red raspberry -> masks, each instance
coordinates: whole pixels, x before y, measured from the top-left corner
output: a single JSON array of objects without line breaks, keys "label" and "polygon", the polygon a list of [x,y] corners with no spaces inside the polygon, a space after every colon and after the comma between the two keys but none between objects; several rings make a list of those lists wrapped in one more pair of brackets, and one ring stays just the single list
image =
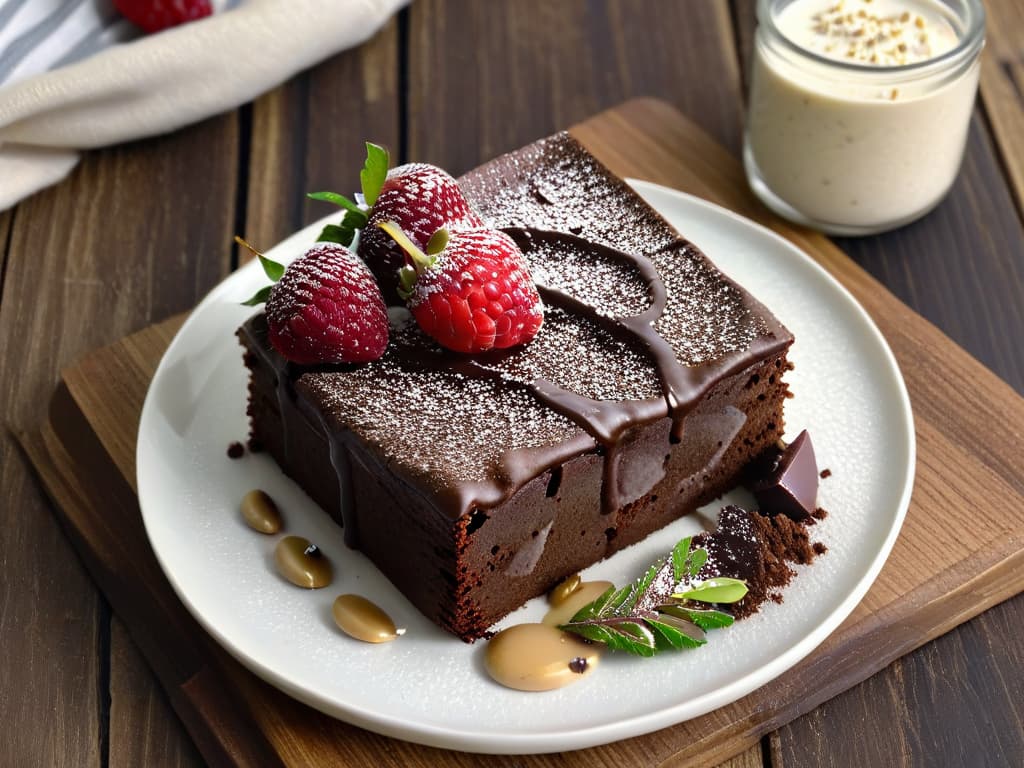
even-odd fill
[{"label": "red raspberry", "polygon": [[149,34],[212,14],[213,10],[210,0],[114,0],[115,5],[122,15]]},{"label": "red raspberry", "polygon": [[395,222],[420,250],[424,249],[431,236],[440,228],[461,229],[483,227],[484,223],[478,214],[470,207],[456,181],[442,169],[429,164],[415,163],[397,167],[390,171],[370,212],[367,225],[361,232],[358,252],[376,276],[386,294],[393,294],[397,281],[397,272],[406,261],[403,251],[385,232],[377,228],[377,224],[388,221]]},{"label": "red raspberry", "polygon": [[400,291],[407,299],[409,309],[422,330],[444,347],[463,353],[476,353],[515,346],[529,341],[536,335],[543,321],[543,305],[529,273],[523,254],[511,238],[498,230],[478,229],[453,231],[441,250],[444,232],[436,234],[429,244],[440,251],[431,257],[421,252],[390,221],[381,227],[395,237],[409,256],[412,265],[403,267],[400,277]]},{"label": "red raspberry", "polygon": [[342,245],[321,242],[291,264],[272,289],[266,303],[270,342],[281,355],[292,362],[305,364],[368,362],[382,357],[388,341],[388,318],[380,291],[366,265]]}]

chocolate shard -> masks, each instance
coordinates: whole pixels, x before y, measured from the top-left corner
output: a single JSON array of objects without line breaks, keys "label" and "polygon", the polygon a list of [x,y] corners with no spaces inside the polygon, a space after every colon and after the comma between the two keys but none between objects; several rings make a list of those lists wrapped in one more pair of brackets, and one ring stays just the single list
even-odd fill
[{"label": "chocolate shard", "polygon": [[754,481],[751,488],[762,513],[770,515],[784,514],[796,520],[809,518],[816,507],[819,476],[812,443],[808,433],[805,429],[776,458],[766,473]]}]

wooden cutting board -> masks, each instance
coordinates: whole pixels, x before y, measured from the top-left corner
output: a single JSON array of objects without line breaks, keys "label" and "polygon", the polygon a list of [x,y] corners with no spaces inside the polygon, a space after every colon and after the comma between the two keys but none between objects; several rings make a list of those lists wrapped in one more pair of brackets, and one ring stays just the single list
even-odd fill
[{"label": "wooden cutting board", "polygon": [[[821,235],[786,225],[763,209],[749,193],[738,161],[671,107],[655,100],[630,101],[574,127],[571,132],[619,175],[650,180],[706,198],[767,225],[803,248],[843,283],[868,310],[891,345],[907,381],[916,420],[918,454],[917,475],[910,510],[897,543],[875,586],[846,622],[804,662],[742,700],[697,719],[641,737],[568,754],[494,759],[493,764],[527,766],[662,765],[715,765],[755,744],[761,735],[809,711],[918,646],[1024,589],[1024,461],[1024,400],[921,317],[911,311]],[[64,373],[43,430],[21,438],[79,553],[150,663],[205,758],[211,765],[466,766],[479,764],[479,757],[415,745],[379,736],[329,718],[285,696],[250,674],[209,638],[177,600],[157,564],[145,536],[135,495],[135,439],[144,396],[160,357],[184,318],[176,317],[88,355]]]}]

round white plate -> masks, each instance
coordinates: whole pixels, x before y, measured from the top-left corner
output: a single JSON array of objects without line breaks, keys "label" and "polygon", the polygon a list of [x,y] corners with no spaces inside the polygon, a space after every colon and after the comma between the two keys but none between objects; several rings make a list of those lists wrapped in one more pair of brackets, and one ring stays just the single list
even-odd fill
[{"label": "round white plate", "polygon": [[[793,245],[745,219],[699,199],[648,183],[631,182],[652,206],[773,311],[795,333],[790,380],[795,397],[786,404],[787,436],[809,429],[820,465],[833,471],[821,487],[820,502],[831,514],[811,532],[830,550],[796,578],[780,604],[767,603],[758,615],[712,634],[704,648],[643,659],[608,653],[592,676],[564,689],[540,694],[508,690],[491,681],[482,670],[483,643],[466,645],[425,620],[362,554],[345,549],[340,529],[263,454],[228,460],[225,447],[247,435],[245,370],[234,331],[253,311],[238,304],[266,282],[257,263],[249,263],[218,286],[198,306],[169,347],[152,382],[141,417],[137,453],[139,498],[149,539],[169,581],[198,621],[228,650],[255,673],[295,697],[327,713],[373,731],[426,744],[470,751],[508,753],[564,751],[631,737],[700,715],[737,699],[772,680],[811,651],[841,623],[867,591],[892,547],[910,499],[915,453],[910,403],[896,363],[874,324],[844,288]],[[273,570],[272,551],[277,539],[247,529],[237,509],[244,492],[262,487],[280,503],[289,532],[314,540],[336,566],[336,582],[326,589],[308,592],[286,583]],[[403,638],[385,645],[367,645],[347,638],[333,624],[330,608],[335,595],[353,591],[373,599],[409,630]],[[699,527],[695,519],[683,519],[585,572],[585,576],[625,583]],[[314,224],[270,250],[270,257],[287,262],[309,247],[320,227]],[[546,607],[540,598],[506,619],[502,625],[540,618]]]}]

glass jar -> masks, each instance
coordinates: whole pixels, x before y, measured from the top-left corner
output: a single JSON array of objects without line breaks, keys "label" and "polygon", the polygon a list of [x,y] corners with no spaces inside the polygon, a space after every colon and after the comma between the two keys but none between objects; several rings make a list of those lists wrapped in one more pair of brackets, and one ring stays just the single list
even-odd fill
[{"label": "glass jar", "polygon": [[[926,214],[948,193],[961,165],[978,82],[980,52],[984,43],[984,9],[978,0],[772,0],[759,0],[748,117],[744,141],[744,163],[749,183],[760,199],[780,216],[831,234],[864,235],[895,228]],[[926,21],[940,24],[952,47],[926,60],[892,64],[895,53],[928,41]],[[884,19],[888,26],[873,23],[857,34],[861,20]],[[839,28],[848,37],[835,37]]]}]

